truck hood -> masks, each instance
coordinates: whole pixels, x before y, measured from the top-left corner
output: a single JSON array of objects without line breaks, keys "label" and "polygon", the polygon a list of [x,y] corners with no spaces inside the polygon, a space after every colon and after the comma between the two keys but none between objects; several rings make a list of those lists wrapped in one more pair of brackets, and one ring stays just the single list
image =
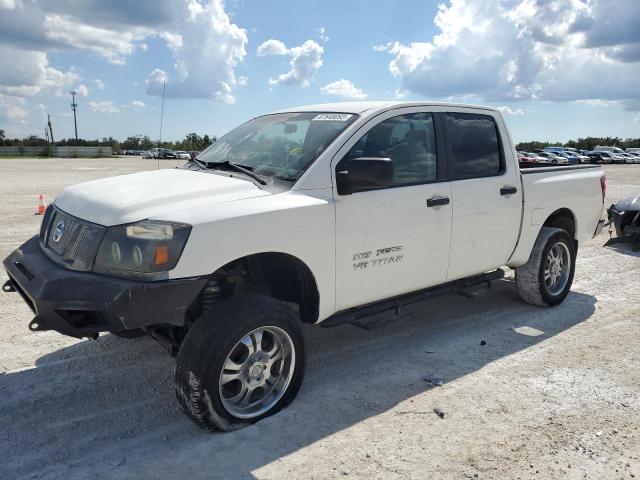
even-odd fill
[{"label": "truck hood", "polygon": [[165,215],[174,210],[189,210],[201,207],[271,194],[260,189],[251,182],[215,174],[179,169],[166,169],[119,176],[82,183],[66,188],[55,200],[56,207],[76,217],[105,226],[134,222],[160,215]]}]

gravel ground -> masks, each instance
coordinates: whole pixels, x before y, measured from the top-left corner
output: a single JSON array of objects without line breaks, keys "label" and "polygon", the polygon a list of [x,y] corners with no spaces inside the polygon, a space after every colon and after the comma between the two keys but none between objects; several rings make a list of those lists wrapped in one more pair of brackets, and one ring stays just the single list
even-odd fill
[{"label": "gravel ground", "polygon": [[[125,340],[106,334],[97,341],[80,341],[49,332],[31,333],[26,326],[32,315],[16,294],[0,294],[0,478],[216,479],[349,478],[385,479],[464,478],[527,479],[640,478],[640,253],[626,246],[604,247],[605,233],[581,246],[573,291],[562,305],[549,310],[522,304],[510,278],[495,283],[491,289],[475,289],[470,297],[451,294],[424,303],[415,314],[385,328],[370,332],[347,326],[330,329],[307,327],[308,371],[297,401],[281,413],[250,427],[228,434],[204,434],[182,416],[174,399],[172,379],[173,361],[152,339]],[[34,216],[37,194],[44,193],[50,202],[67,184],[156,167],[155,161],[135,159],[70,160],[0,159],[0,254],[2,258],[38,230],[40,217]],[[640,166],[605,166],[609,182],[607,204],[640,189]],[[445,413],[442,419],[433,412],[436,408]]]}]

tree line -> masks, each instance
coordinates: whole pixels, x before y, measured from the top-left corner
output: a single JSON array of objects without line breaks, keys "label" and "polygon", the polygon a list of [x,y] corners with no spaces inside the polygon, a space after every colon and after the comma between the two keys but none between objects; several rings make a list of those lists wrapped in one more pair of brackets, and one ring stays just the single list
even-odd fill
[{"label": "tree line", "polygon": [[[148,150],[159,147],[172,150],[199,151],[203,150],[216,141],[216,137],[206,134],[201,136],[196,133],[189,133],[181,140],[173,142],[169,141],[160,142],[151,140],[149,136],[137,135],[131,136],[122,141],[120,141],[112,137],[104,137],[101,139],[79,139],[71,138],[58,140],[54,141],[56,146],[98,146],[111,147],[114,154],[119,154],[124,150]],[[0,146],[46,146],[51,144],[46,139],[35,135],[28,136],[22,139],[14,138],[6,138],[5,131],[0,128]]]},{"label": "tree line", "polygon": [[[131,136],[122,141],[117,140],[112,137],[91,140],[83,139],[63,139],[54,143],[59,146],[110,146],[114,153],[118,154],[123,150],[147,150],[158,147],[174,150],[194,151],[201,151],[217,140],[216,136],[205,135],[201,136],[195,133],[188,133],[183,140],[172,142],[167,141],[163,142],[153,141],[147,136],[137,135]],[[575,148],[579,150],[592,150],[598,145],[619,147],[623,149],[630,148],[640,148],[640,138],[600,137],[586,137],[575,140],[570,140],[563,144],[559,142],[537,141],[519,142],[515,148],[520,151],[530,151],[544,148],[550,146],[561,146]],[[21,139],[5,139],[5,131],[0,128],[0,146],[45,146],[49,144],[46,139],[34,135]]]},{"label": "tree line", "polygon": [[631,138],[623,139],[619,137],[586,137],[575,140],[570,140],[563,144],[560,142],[536,141],[522,142],[516,145],[517,151],[530,151],[540,149],[551,146],[561,146],[583,150],[591,151],[597,146],[615,146],[623,149],[630,148],[640,148],[640,138]]}]

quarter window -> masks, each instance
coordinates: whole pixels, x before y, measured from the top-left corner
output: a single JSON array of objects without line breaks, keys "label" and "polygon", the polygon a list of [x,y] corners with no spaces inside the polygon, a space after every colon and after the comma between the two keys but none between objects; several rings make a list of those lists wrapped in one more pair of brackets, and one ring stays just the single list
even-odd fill
[{"label": "quarter window", "polygon": [[389,158],[393,161],[394,169],[394,187],[433,182],[437,177],[436,148],[433,118],[431,113],[415,113],[393,117],[383,121],[367,132],[351,149],[338,165],[338,170],[348,168],[347,164],[351,159],[361,157],[374,157]]},{"label": "quarter window", "polygon": [[500,150],[500,143],[496,123],[490,115],[459,113],[446,113],[446,128],[449,147],[449,153],[455,177],[461,179],[483,177],[499,175],[503,170],[504,164]]}]

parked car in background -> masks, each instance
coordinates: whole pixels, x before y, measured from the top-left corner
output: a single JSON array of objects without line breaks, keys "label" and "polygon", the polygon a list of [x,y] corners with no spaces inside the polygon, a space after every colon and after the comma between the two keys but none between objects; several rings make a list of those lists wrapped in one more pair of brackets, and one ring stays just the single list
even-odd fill
[{"label": "parked car in background", "polygon": [[143,159],[148,159],[152,158],[152,155],[150,151],[146,150],[147,151],[143,151],[142,156]]},{"label": "parked car in background", "polygon": [[549,159],[542,157],[535,153],[531,152],[517,152],[518,156],[518,159],[521,164],[547,164],[551,163]]},{"label": "parked car in background", "polygon": [[177,158],[176,154],[172,151],[167,149],[161,148],[154,148],[151,152],[152,158],[159,159],[173,159]]},{"label": "parked car in background", "polygon": [[591,163],[602,164],[606,164],[611,162],[611,158],[609,157],[608,152],[601,152],[591,151],[587,153],[587,154],[591,160]]},{"label": "parked car in background", "polygon": [[624,158],[624,162],[622,163],[627,163],[631,164],[638,163],[640,160],[637,156],[630,153],[629,153],[623,152],[625,153],[619,153],[618,155],[622,156]]},{"label": "parked car in background", "polygon": [[533,158],[539,163],[546,164],[550,164],[551,162],[549,158],[543,157],[538,154],[539,153],[532,152],[528,152],[528,155]]},{"label": "parked car in background", "polygon": [[608,152],[611,157],[611,163],[626,163],[627,158],[624,156],[625,152],[622,148],[613,146],[595,146],[594,151],[598,152],[602,151],[603,152]]},{"label": "parked car in background", "polygon": [[585,164],[586,163],[591,163],[591,161],[589,156],[576,149],[572,148],[565,148],[565,152],[573,154],[576,157],[578,161],[577,163]]},{"label": "parked car in background", "polygon": [[553,147],[545,147],[544,150],[546,152],[552,153],[567,159],[569,164],[575,164],[580,163],[579,159],[575,153],[570,151],[564,147],[560,146]]},{"label": "parked car in background", "polygon": [[628,148],[625,150],[627,154],[628,153],[640,155],[640,148]]},{"label": "parked car in background", "polygon": [[607,151],[613,153],[625,153],[625,152],[622,148],[613,146],[603,146],[599,145],[594,148],[594,151]]},{"label": "parked car in background", "polygon": [[184,151],[176,151],[174,152],[177,158],[180,159],[190,160],[191,159],[191,155],[188,152]]},{"label": "parked car in background", "polygon": [[530,154],[526,152],[522,152],[518,151],[517,156],[519,163],[538,163],[538,162],[537,158],[532,157],[531,154]]},{"label": "parked car in background", "polygon": [[598,160],[594,163],[612,164],[617,163],[623,163],[627,160],[617,154],[607,150],[603,150],[595,151],[590,153],[590,157]]},{"label": "parked car in background", "polygon": [[565,157],[555,153],[546,151],[535,152],[541,157],[548,159],[549,163],[556,164],[570,164],[569,159]]},{"label": "parked car in background", "polygon": [[[627,153],[632,156],[634,160],[629,163],[640,163],[640,150],[636,152],[632,151]],[[632,148],[631,150],[633,150]]]},{"label": "parked car in background", "polygon": [[574,153],[569,151],[566,151],[562,152],[558,152],[558,155],[565,157],[569,162],[569,164],[576,164],[580,163],[580,161],[579,157]]}]

